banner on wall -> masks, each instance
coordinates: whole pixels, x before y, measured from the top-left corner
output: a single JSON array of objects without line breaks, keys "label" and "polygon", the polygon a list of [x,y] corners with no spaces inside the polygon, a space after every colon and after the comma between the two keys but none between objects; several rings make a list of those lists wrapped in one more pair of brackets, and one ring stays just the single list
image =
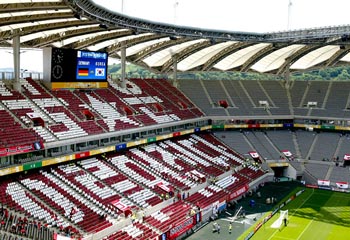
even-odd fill
[{"label": "banner on wall", "polygon": [[16,146],[13,146],[5,148],[0,148],[0,157],[4,157],[6,156],[18,154],[30,152],[37,150],[43,149],[44,147],[42,143],[43,142],[34,142],[36,143],[20,145]]},{"label": "banner on wall", "polygon": [[60,235],[56,233],[53,234],[53,239],[56,240],[67,240],[76,239],[74,238],[68,237],[61,235]]},{"label": "banner on wall", "polygon": [[171,229],[170,228],[170,233],[169,235],[170,239],[175,239],[179,236],[184,233],[188,230],[192,228],[196,223],[196,219],[195,216],[187,219],[186,219],[176,226]]},{"label": "banner on wall", "polygon": [[330,186],[330,180],[322,180],[318,179],[317,182],[319,186]]},{"label": "banner on wall", "polygon": [[250,185],[246,184],[229,195],[229,201],[230,201],[238,197],[243,194],[249,190],[249,186]]},{"label": "banner on wall", "polygon": [[349,183],[347,182],[336,182],[336,186],[339,188],[344,189],[348,189],[349,187]]},{"label": "banner on wall", "polygon": [[249,154],[252,158],[256,159],[260,157],[258,153],[254,151],[250,151]]},{"label": "banner on wall", "polygon": [[288,150],[282,150],[282,153],[287,157],[292,157],[292,153]]}]

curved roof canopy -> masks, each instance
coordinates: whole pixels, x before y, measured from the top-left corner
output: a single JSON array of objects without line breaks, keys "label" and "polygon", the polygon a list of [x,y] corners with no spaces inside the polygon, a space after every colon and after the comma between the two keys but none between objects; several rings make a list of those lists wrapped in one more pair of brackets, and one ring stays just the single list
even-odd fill
[{"label": "curved roof canopy", "polygon": [[192,28],[160,23],[134,18],[102,8],[87,0],[0,0],[0,46],[12,46],[13,37],[19,35],[21,47],[40,48],[51,46],[65,48],[86,49],[96,51],[107,51],[111,56],[120,57],[122,47],[126,47],[126,60],[133,63],[149,68],[155,72],[166,73],[172,70],[175,60],[179,71],[251,71],[264,73],[283,74],[288,68],[290,72],[347,64],[350,62],[350,25],[342,26],[299,30],[287,32],[263,33],[232,32],[206,29]]}]

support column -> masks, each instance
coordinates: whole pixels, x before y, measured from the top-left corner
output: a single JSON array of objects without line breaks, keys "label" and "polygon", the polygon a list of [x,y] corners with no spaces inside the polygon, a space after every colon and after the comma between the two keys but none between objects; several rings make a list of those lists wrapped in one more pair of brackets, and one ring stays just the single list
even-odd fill
[{"label": "support column", "polygon": [[124,88],[126,87],[126,82],[125,78],[126,72],[125,73],[126,66],[125,62],[126,56],[126,47],[123,43],[122,45],[121,50],[121,87]]},{"label": "support column", "polygon": [[15,91],[21,92],[20,77],[20,37],[19,32],[16,33],[13,39],[13,51],[14,69],[14,78],[13,87]]},{"label": "support column", "polygon": [[285,77],[284,75],[285,79],[285,88],[288,89],[289,89],[290,85],[290,74],[289,67],[288,67],[285,72]]},{"label": "support column", "polygon": [[177,55],[175,54],[171,57],[173,57],[173,79],[172,83],[174,87],[178,88],[179,86],[178,80],[177,77]]},{"label": "support column", "polygon": [[290,63],[290,59],[286,59],[286,60],[288,63],[286,67],[286,69],[284,73],[285,83],[285,88],[288,89],[289,89],[291,85],[290,78],[290,68],[291,64]]}]

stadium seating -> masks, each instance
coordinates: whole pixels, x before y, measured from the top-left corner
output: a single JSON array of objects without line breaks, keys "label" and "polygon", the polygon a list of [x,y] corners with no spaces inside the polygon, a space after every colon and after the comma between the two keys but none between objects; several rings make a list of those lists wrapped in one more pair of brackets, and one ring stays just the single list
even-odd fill
[{"label": "stadium seating", "polygon": [[74,191],[61,182],[58,183],[57,178],[51,177],[50,173],[42,172],[42,174],[34,174],[29,178],[22,179],[21,183],[34,193],[44,202],[48,205],[53,208],[63,216],[83,229],[87,232],[92,232],[97,230],[101,230],[107,227],[111,226],[111,224],[101,217],[108,213],[89,202],[80,202],[84,199]]},{"label": "stadium seating", "polygon": [[[277,83],[274,81],[259,81],[259,83],[262,89],[266,94],[267,92],[267,98],[265,99],[270,99],[273,104],[269,106],[269,110],[272,115],[289,115],[291,114],[291,110],[289,104],[287,96],[287,90],[284,88],[283,83]],[[262,100],[264,99],[259,99]]]},{"label": "stadium seating", "polygon": [[138,222],[133,223],[135,224],[129,225],[114,233],[110,235],[103,239],[114,240],[137,239],[154,239],[159,236],[159,234],[144,224]]},{"label": "stadium seating", "polygon": [[223,142],[227,144],[227,146],[228,146],[243,155],[248,153],[249,152],[254,150],[248,143],[243,132],[239,131],[227,131],[225,132],[218,132],[214,133],[215,136]]},{"label": "stadium seating", "polygon": [[46,223],[55,225],[65,227],[69,226],[69,223],[65,220],[61,218],[57,218],[54,212],[40,202],[30,193],[24,189],[21,185],[16,182],[2,182],[1,185],[2,192],[3,192],[1,201],[8,207],[15,210],[19,212],[24,212],[31,216],[35,218]]},{"label": "stadium seating", "polygon": [[[304,116],[337,117],[345,117],[350,115],[347,110],[347,92],[345,91],[349,86],[349,82],[301,81],[294,81],[287,90],[280,81],[260,80],[229,81],[223,80],[189,80],[179,80],[180,89],[208,116],[260,116],[289,115]],[[224,99],[229,103],[226,109],[219,105],[218,101]],[[259,101],[267,101],[268,107],[259,104]],[[309,101],[318,103],[311,108],[308,105]],[[290,94],[290,103],[289,99]]]},{"label": "stadium seating", "polygon": [[218,201],[226,196],[227,196],[227,192],[225,192],[222,188],[213,184],[203,189],[201,189],[197,192],[191,195],[187,198],[186,197],[186,201],[190,202],[196,206],[199,206],[201,209],[206,207]]},{"label": "stadium seating", "polygon": [[164,208],[159,211],[155,212],[149,216],[144,218],[144,221],[150,225],[158,229],[162,232],[164,232],[169,229],[169,227],[173,226],[187,218],[190,208],[191,210],[191,205],[185,202],[180,200]]},{"label": "stadium seating", "polygon": [[[67,107],[69,107],[69,109],[76,117],[82,121],[88,118],[88,116],[90,115],[91,118],[95,119],[99,119],[99,116],[94,112],[92,112],[92,109],[85,103],[80,99],[71,91],[62,89],[63,90],[56,90],[51,92],[51,94],[57,98],[59,100]],[[88,115],[84,114],[87,111],[92,114]]]},{"label": "stadium seating", "polygon": [[274,148],[273,147],[267,139],[266,135],[262,132],[254,131],[250,131],[252,132],[245,132],[245,135],[254,147],[255,149],[259,149],[259,151],[258,153],[266,159],[279,159],[280,153]]},{"label": "stadium seating", "polygon": [[[106,132],[122,130],[191,118],[198,117],[203,115],[188,98],[178,91],[165,80],[145,79],[131,79],[127,81],[127,88],[123,89],[111,81],[109,88],[87,91],[70,91],[66,90],[52,91],[47,90],[40,82],[28,78],[21,80],[23,92],[19,93],[11,90],[4,82],[0,81],[0,108],[3,127],[1,141],[2,147],[23,144],[31,144],[36,141],[51,142],[84,136],[99,134]],[[331,84],[316,81],[311,83],[295,81],[289,90],[284,89],[278,81],[249,81],[245,82],[235,81],[216,81],[202,81],[202,85],[198,85],[198,81],[186,81],[181,87],[197,105],[202,107],[207,114],[218,106],[213,107],[209,100],[205,106],[206,99],[195,100],[196,96],[199,97],[218,100],[229,93],[225,98],[229,104],[227,112],[223,111],[219,115],[235,114],[242,115],[266,115],[266,111],[262,113],[257,101],[263,99],[269,102],[271,114],[287,114],[293,112],[297,115],[304,115],[337,114],[347,115],[346,103],[341,96],[345,96],[342,89],[346,88],[347,83],[335,82]],[[278,152],[270,150],[266,152],[260,152],[265,158],[277,158]],[[309,101],[319,102],[317,108],[309,109],[304,105]],[[12,128],[21,133],[21,140],[8,134]],[[209,95],[201,94],[197,91],[190,92],[192,88],[205,88]],[[283,91],[290,91],[292,102],[290,107]],[[327,93],[327,98],[319,97],[320,93]],[[307,153],[301,148],[301,153],[305,158]],[[252,94],[257,88],[259,89],[258,93]],[[68,130],[74,134],[68,134]],[[288,106],[289,110],[285,110]],[[269,147],[268,143],[265,147]]]},{"label": "stadium seating", "polygon": [[[170,139],[115,153],[107,153],[106,157],[96,156],[71,164],[60,165],[48,171],[30,173],[21,179],[1,183],[2,189],[15,196],[9,199],[1,198],[2,202],[16,210],[26,212],[29,217],[39,217],[43,223],[53,224],[58,227],[67,227],[71,224],[84,234],[96,232],[111,227],[115,220],[128,216],[117,206],[119,203],[132,211],[137,211],[142,208],[149,210],[161,204],[168,203],[166,198],[173,197],[174,192],[191,193],[185,198],[147,216],[143,223],[139,222],[121,228],[108,239],[154,237],[186,218],[190,209],[195,206],[203,208],[223,199],[265,174],[261,168],[250,164],[244,157],[249,151],[257,151],[263,159],[281,161],[282,155],[281,150],[288,150],[299,158],[309,160],[305,165],[290,162],[298,172],[306,171],[313,181],[320,179],[329,179],[333,181],[347,181],[346,168],[315,162],[325,160],[331,163],[337,155],[341,161],[349,146],[348,139],[345,135],[332,132],[307,132],[303,130],[289,131],[254,131],[215,132],[215,134],[199,133]],[[61,140],[159,124],[199,117],[203,114],[195,105],[202,106],[206,115],[218,115],[222,116],[239,113],[238,115],[305,115],[320,116],[324,114],[346,114],[347,101],[338,99],[336,93],[347,86],[346,83],[308,83],[296,81],[289,90],[274,81],[245,82],[241,81],[225,82],[201,81],[201,86],[194,82],[192,87],[198,87],[203,90],[204,96],[190,96],[190,100],[180,92],[173,94],[176,90],[167,81],[150,79],[131,79],[127,81],[127,88],[123,89],[113,82],[107,89],[83,91],[49,91],[38,82],[28,79],[21,81],[23,93],[13,92],[4,82],[0,82],[1,146],[6,147],[43,141],[47,143]],[[227,108],[213,105],[210,101],[217,102],[224,99],[228,102]],[[269,109],[263,109],[259,104],[260,99],[269,102]],[[317,108],[310,109],[305,104],[309,101],[318,102]],[[26,139],[9,134],[14,131],[23,135]],[[40,118],[45,124],[36,123],[32,118]],[[292,97],[290,102],[285,98],[286,90]],[[191,83],[183,88],[184,92],[190,91]],[[206,184],[204,188],[191,192],[201,184]],[[328,93],[326,98],[319,93]],[[163,197],[172,191],[171,196]],[[329,142],[326,147],[323,142]]]},{"label": "stadium seating", "polygon": [[[0,239],[22,239],[26,238],[33,239],[43,239],[52,240],[54,232],[51,228],[29,217],[17,215],[13,210],[7,208],[3,208],[0,214],[1,224],[1,228]],[[72,235],[76,233],[75,229],[70,227],[69,229]]]},{"label": "stadium seating", "polygon": [[315,179],[319,179],[323,180],[326,179],[326,176],[330,166],[328,165],[314,163],[308,162],[310,163],[305,164],[305,168]]},{"label": "stadium seating", "polygon": [[[177,139],[173,139],[144,146],[140,148],[132,148],[122,153],[109,153],[102,156],[88,158],[75,163],[59,165],[48,170],[33,171],[18,179],[3,181],[0,185],[0,189],[11,197],[0,196],[1,203],[10,208],[27,212],[28,217],[37,217],[45,224],[49,224],[64,229],[74,227],[70,230],[86,234],[98,232],[113,226],[113,222],[128,216],[128,211],[133,212],[142,209],[149,211],[169,198],[174,198],[161,208],[144,217],[144,222],[138,220],[132,225],[125,226],[109,236],[108,239],[120,239],[127,237],[131,239],[137,239],[144,237],[154,237],[188,218],[190,209],[197,207],[204,207],[226,197],[264,174],[260,169],[250,166],[242,167],[245,162],[239,154],[228,148],[212,135],[208,134],[193,134]],[[190,195],[190,191],[199,185],[213,179],[217,179],[206,187]],[[222,177],[223,173],[232,167],[238,167],[237,173]]]},{"label": "stadium seating", "polygon": [[[2,122],[20,132],[22,137],[11,141],[13,136],[2,135],[1,140],[2,147],[20,144],[31,144],[36,141],[51,142],[108,132],[117,131],[144,126],[170,122],[202,116],[203,115],[181,92],[174,88],[166,81],[158,81],[150,79],[152,86],[145,80],[128,81],[126,90],[111,82],[109,88],[88,91],[50,90],[46,89],[41,83],[30,78],[21,79],[22,93],[12,91],[4,82],[0,80],[0,107]],[[137,84],[143,87],[148,86],[144,91]],[[2,127],[3,131],[8,127]]]}]

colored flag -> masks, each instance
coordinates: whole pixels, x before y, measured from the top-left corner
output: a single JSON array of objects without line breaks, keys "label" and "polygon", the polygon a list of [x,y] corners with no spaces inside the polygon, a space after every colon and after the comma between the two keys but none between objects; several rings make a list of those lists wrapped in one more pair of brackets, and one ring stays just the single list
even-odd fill
[{"label": "colored flag", "polygon": [[89,69],[87,68],[79,68],[78,71],[78,76],[88,76],[89,74]]},{"label": "colored flag", "polygon": [[101,77],[105,76],[105,69],[103,68],[96,68],[95,71],[95,76],[99,77],[103,76]]}]

